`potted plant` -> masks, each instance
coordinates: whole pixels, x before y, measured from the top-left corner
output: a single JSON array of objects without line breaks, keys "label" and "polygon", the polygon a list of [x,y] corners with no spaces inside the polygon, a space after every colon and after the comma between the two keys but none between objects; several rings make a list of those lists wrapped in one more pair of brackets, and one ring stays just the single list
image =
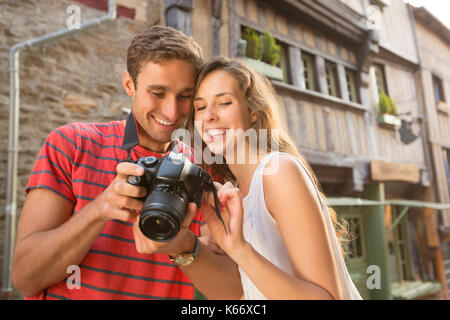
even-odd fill
[{"label": "potted plant", "polygon": [[261,60],[264,62],[273,66],[277,66],[280,60],[280,56],[281,46],[277,45],[276,41],[267,29],[263,35],[262,40],[262,55]]},{"label": "potted plant", "polygon": [[386,126],[396,128],[400,126],[401,122],[397,115],[398,114],[397,107],[394,101],[385,92],[381,92],[379,99],[378,105],[379,109],[379,123]]},{"label": "potted plant", "polygon": [[245,51],[245,57],[247,57],[251,59],[258,60],[261,58],[261,41],[259,36],[257,32],[251,28],[245,27],[242,33],[242,40],[245,40],[246,43],[244,53]]},{"label": "potted plant", "polygon": [[280,60],[280,56],[281,46],[277,44],[275,40],[267,29],[261,39],[261,38],[256,31],[247,27],[243,29],[242,36],[240,43],[240,51],[241,59],[245,61],[249,66],[260,72],[270,78],[278,80],[283,80],[283,72],[281,68],[277,66]]}]

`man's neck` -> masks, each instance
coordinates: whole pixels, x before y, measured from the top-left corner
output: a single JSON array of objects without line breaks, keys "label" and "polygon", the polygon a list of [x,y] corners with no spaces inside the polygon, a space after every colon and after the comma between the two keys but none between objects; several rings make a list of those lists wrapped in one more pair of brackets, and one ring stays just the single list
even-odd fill
[{"label": "man's neck", "polygon": [[143,148],[151,152],[156,153],[164,154],[168,152],[170,149],[172,145],[172,142],[170,141],[166,143],[160,143],[153,141],[141,141],[139,145]]}]

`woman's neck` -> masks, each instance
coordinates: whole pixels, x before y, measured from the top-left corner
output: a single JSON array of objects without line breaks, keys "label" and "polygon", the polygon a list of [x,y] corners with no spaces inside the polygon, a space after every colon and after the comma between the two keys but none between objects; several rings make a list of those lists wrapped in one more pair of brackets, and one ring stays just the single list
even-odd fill
[{"label": "woman's neck", "polygon": [[[245,155],[244,159],[234,156],[234,159],[226,159],[229,168],[232,173],[236,179],[243,198],[248,194],[252,179],[254,173],[262,159],[261,155],[258,154],[257,150],[253,150],[245,147],[245,151],[241,150]],[[236,154],[242,156],[240,153],[234,153]]]}]

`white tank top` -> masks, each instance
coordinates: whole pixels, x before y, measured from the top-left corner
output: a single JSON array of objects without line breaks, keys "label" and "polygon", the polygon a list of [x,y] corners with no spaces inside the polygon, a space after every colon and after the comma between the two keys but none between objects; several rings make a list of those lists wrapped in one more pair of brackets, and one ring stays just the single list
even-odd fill
[{"label": "white tank top", "polygon": [[[290,275],[294,274],[285,245],[277,226],[276,222],[266,207],[264,193],[262,176],[264,168],[270,159],[275,155],[279,156],[282,155],[295,159],[303,175],[312,181],[315,187],[314,181],[302,163],[296,158],[289,154],[277,152],[272,152],[264,157],[253,175],[248,195],[243,200],[244,214],[243,231],[246,241],[250,243],[256,251],[257,251],[272,263]],[[348,273],[328,210],[325,202],[315,186],[318,197],[322,205],[321,211],[325,218],[326,223],[326,227],[337,268],[342,298],[347,300],[356,299],[362,299]],[[239,268],[245,299],[252,300],[261,300],[266,298],[253,283],[241,268]]]}]

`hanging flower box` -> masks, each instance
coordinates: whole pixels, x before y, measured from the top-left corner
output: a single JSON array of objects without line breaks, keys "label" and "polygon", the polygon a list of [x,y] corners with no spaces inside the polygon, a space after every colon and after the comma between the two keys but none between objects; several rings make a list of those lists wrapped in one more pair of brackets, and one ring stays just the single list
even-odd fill
[{"label": "hanging flower box", "polygon": [[383,125],[390,128],[397,128],[401,126],[401,120],[396,116],[389,114],[379,114],[378,121],[380,125]]},{"label": "hanging flower box", "polygon": [[241,57],[242,60],[248,65],[252,68],[268,77],[269,78],[282,81],[283,79],[283,72],[281,68],[268,64],[259,60],[252,59],[247,57]]},{"label": "hanging flower box", "polygon": [[239,56],[245,63],[255,70],[268,77],[269,78],[282,81],[283,79],[283,69],[276,66],[278,64],[280,57],[280,46],[276,44],[276,41],[267,29],[263,36],[251,28],[243,28],[242,37],[239,41]]}]

